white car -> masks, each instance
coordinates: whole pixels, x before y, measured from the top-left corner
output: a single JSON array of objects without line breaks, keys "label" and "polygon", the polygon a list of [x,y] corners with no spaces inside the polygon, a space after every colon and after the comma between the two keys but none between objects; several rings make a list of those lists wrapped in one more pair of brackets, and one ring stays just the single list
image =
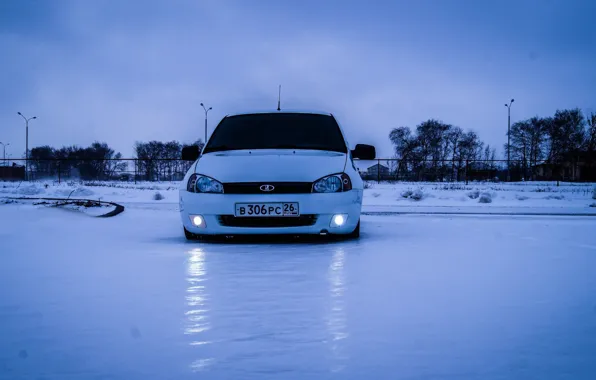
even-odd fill
[{"label": "white car", "polygon": [[343,133],[334,116],[328,113],[275,111],[270,112],[238,114],[224,117],[214,131],[202,152],[195,146],[183,148],[182,159],[194,161],[180,186],[180,212],[186,238],[190,240],[200,239],[206,235],[279,234],[298,235],[307,234],[359,236],[361,207],[363,194],[363,183],[352,159],[375,159],[374,146],[359,144],[351,151]]}]

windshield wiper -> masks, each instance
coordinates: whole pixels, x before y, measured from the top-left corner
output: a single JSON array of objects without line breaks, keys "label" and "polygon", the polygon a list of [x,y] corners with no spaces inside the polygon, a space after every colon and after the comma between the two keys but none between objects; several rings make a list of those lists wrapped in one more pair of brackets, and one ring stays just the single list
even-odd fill
[{"label": "windshield wiper", "polygon": [[279,144],[281,145],[276,145],[269,148],[267,149],[290,149],[309,150],[330,151],[336,151],[333,149],[328,147],[322,146],[301,146],[290,144]]},{"label": "windshield wiper", "polygon": [[275,145],[267,149],[304,149],[304,148],[294,144],[282,144],[278,145]]},{"label": "windshield wiper", "polygon": [[215,146],[207,146],[205,149],[204,153],[207,153],[221,151],[233,150],[233,148],[231,148],[226,145],[219,145]]}]

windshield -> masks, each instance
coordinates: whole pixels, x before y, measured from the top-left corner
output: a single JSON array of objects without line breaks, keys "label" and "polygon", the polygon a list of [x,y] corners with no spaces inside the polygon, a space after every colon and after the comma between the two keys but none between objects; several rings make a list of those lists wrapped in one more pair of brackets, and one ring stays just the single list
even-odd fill
[{"label": "windshield", "polygon": [[306,149],[332,151],[346,153],[347,149],[343,136],[337,123],[332,115],[292,113],[270,113],[268,114],[251,114],[225,117],[216,128],[203,153],[231,150],[286,149]]}]

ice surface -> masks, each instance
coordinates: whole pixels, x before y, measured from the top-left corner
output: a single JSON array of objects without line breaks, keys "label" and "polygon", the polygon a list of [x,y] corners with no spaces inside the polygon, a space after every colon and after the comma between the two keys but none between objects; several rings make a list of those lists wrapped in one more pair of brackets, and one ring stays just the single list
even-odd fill
[{"label": "ice surface", "polygon": [[363,216],[361,240],[326,244],[197,244],[184,241],[178,214],[174,210],[130,208],[115,218],[101,219],[62,210],[10,204],[0,206],[0,379],[455,379],[596,379],[596,217],[398,216]]}]

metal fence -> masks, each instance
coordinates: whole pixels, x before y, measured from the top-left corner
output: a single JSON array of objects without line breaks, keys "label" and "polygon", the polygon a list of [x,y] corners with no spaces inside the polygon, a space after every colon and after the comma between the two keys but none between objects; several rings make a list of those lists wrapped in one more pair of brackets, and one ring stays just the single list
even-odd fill
[{"label": "metal fence", "polygon": [[[531,165],[526,161],[511,161],[509,166],[507,160],[420,160],[376,159],[374,160],[355,160],[355,165],[363,179],[376,182],[389,181],[459,182],[480,181],[551,181],[592,182],[596,181],[596,161],[574,161],[555,163],[540,162]],[[131,159],[67,159],[29,160],[27,172],[23,169],[27,163],[25,159],[11,160],[0,166],[0,179],[24,180],[54,180],[58,182],[75,180],[94,181],[180,181],[193,163],[177,159]]]},{"label": "metal fence", "polygon": [[492,181],[496,182],[515,181],[558,181],[581,182],[596,182],[596,161],[572,161],[556,163],[540,162],[530,164],[526,161],[514,160],[509,161],[505,160],[411,160],[389,159],[377,159],[368,161],[357,161],[356,165],[363,179],[376,182],[387,181],[404,181],[447,182]]},{"label": "metal fence", "polygon": [[[146,181],[181,181],[192,164],[192,162],[175,159],[142,159],[128,158],[126,159],[64,159],[32,160],[18,159],[7,162],[6,166],[13,168],[27,166],[27,171],[23,170],[21,178],[11,178],[22,180],[54,180],[58,182],[75,180],[94,181],[125,181],[129,182]],[[0,170],[0,179],[2,179]]]}]

